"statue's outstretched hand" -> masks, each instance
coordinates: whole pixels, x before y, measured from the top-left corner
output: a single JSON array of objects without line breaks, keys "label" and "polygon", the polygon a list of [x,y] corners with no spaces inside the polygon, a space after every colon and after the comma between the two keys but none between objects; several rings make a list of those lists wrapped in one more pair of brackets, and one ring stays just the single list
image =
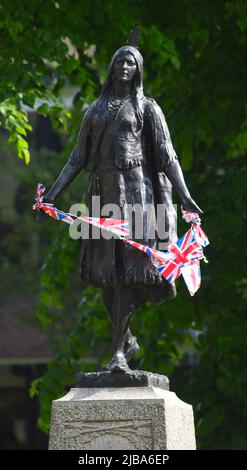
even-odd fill
[{"label": "statue's outstretched hand", "polygon": [[186,202],[183,201],[181,206],[183,219],[188,223],[192,223],[200,225],[201,223],[200,215],[199,214],[203,213],[202,211],[192,198],[188,198]]},{"label": "statue's outstretched hand", "polygon": [[184,199],[186,200],[182,200],[182,209],[186,211],[193,212],[200,214],[204,213],[203,212],[193,199],[191,197],[189,198]]},{"label": "statue's outstretched hand", "polygon": [[[38,214],[38,220],[41,221],[42,221],[48,218],[49,217],[48,214],[47,214],[41,209]],[[42,197],[42,202],[50,204],[52,204],[54,203],[54,199],[50,197],[49,198],[49,194],[46,195]]]}]

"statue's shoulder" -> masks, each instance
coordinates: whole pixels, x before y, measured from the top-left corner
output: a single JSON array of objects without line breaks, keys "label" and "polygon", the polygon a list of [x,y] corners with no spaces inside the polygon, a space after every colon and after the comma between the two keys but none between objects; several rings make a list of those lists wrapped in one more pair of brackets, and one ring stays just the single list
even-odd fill
[{"label": "statue's shoulder", "polygon": [[159,113],[160,109],[159,105],[157,103],[154,99],[149,97],[145,97],[144,108],[146,114],[148,115],[152,114],[151,115],[158,113]]},{"label": "statue's shoulder", "polygon": [[94,101],[90,104],[84,104],[82,108],[81,107],[81,111],[84,116],[88,116],[93,112],[96,107],[98,100],[97,98],[95,101]]}]

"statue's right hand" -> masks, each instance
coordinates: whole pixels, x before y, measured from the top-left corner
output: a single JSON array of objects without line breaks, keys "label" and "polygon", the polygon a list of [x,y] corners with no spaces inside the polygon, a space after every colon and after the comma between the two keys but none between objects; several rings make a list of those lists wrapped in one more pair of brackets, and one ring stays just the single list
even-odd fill
[{"label": "statue's right hand", "polygon": [[49,192],[48,194],[43,196],[43,201],[44,203],[53,204],[54,202],[54,197],[53,199],[50,195],[49,197]]},{"label": "statue's right hand", "polygon": [[[41,221],[42,221],[48,218],[49,216],[41,209],[38,214],[38,220]],[[52,204],[54,203],[54,199],[47,194],[48,195],[43,196],[43,200],[42,202],[50,204]]]}]

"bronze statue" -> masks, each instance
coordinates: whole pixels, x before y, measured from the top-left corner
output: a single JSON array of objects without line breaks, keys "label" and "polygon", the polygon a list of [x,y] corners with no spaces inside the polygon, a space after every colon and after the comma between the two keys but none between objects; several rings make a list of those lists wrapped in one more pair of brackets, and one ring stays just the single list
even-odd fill
[{"label": "bronze statue", "polygon": [[[194,212],[202,212],[191,197],[184,180],[183,174],[171,141],[169,131],[162,111],[153,99],[145,97],[143,93],[143,58],[138,49],[137,40],[137,29],[130,36],[128,44],[116,51],[112,58],[100,95],[88,108],[84,116],[76,145],[69,159],[52,188],[44,198],[44,202],[52,203],[83,169],[91,174],[88,192],[88,209],[92,209],[91,204],[92,196],[100,196],[101,205],[114,202],[121,208],[121,219],[128,219],[127,205],[138,203],[142,209],[144,230],[142,240],[138,239],[140,243],[152,246],[158,241],[158,236],[149,239],[146,224],[146,206],[154,207],[154,219],[147,223],[155,224],[155,213],[157,204],[164,204],[166,209],[165,223],[170,230],[171,236],[175,236],[175,212],[172,205],[172,185],[180,196],[183,209]],[[158,302],[176,297],[176,289],[174,284],[170,285],[157,271],[152,259],[130,246],[115,238],[109,239],[96,239],[83,240],[80,273],[81,279],[84,284],[101,287],[104,303],[111,319],[113,330],[113,356],[111,362],[104,368],[109,371],[129,371],[128,363],[139,349],[136,339],[131,333],[129,323],[132,311],[146,301]]]}]

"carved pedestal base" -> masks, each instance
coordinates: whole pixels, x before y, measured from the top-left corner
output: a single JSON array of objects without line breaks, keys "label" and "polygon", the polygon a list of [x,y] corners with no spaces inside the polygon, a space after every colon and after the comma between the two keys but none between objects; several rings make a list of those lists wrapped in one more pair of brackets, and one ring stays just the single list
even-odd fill
[{"label": "carved pedestal base", "polygon": [[53,401],[51,427],[49,445],[50,450],[133,450],[180,450],[196,448],[192,406],[179,400],[175,393],[163,389],[150,386],[146,387],[98,388],[72,388],[69,393],[60,399]]}]

